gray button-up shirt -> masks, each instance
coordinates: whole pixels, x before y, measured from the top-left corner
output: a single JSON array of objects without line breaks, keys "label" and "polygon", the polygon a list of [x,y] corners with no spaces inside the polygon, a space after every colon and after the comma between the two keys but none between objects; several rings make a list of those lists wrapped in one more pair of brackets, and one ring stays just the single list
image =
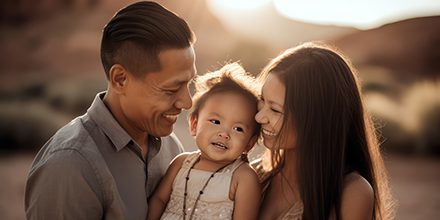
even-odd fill
[{"label": "gray button-up shirt", "polygon": [[36,157],[29,171],[26,187],[25,200],[26,215],[28,219],[140,219],[145,220],[148,209],[147,199],[153,192],[160,181],[172,159],[184,150],[182,145],[174,134],[163,138],[150,138],[147,160],[143,159],[141,149],[118,123],[101,100],[105,93],[99,93],[86,114],[75,119],[58,131],[42,148]]}]

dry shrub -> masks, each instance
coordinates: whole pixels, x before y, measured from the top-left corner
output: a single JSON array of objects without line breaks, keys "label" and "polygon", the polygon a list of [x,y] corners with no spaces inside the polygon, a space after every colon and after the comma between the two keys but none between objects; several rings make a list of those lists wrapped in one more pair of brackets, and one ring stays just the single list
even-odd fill
[{"label": "dry shrub", "polygon": [[385,139],[384,145],[388,150],[401,152],[412,153],[423,155],[434,154],[440,155],[440,80],[422,81],[412,84],[402,95],[400,100],[393,99],[383,93],[371,91],[366,94],[366,104],[374,116],[383,120],[382,128]]}]

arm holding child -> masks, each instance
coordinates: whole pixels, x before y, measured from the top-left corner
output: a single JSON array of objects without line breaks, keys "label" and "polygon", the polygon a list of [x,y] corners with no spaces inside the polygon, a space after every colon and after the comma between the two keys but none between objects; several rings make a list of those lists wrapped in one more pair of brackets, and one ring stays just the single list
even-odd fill
[{"label": "arm holding child", "polygon": [[163,213],[170,198],[173,182],[177,174],[188,154],[184,153],[179,155],[172,161],[158,187],[153,195],[150,199],[149,204],[149,208],[147,216],[147,220],[151,220],[160,219]]},{"label": "arm holding child", "polygon": [[248,163],[243,163],[235,172],[232,181],[231,188],[234,189],[235,187],[235,206],[234,210],[233,219],[238,219],[243,220],[250,219],[257,219],[258,216],[261,197],[261,189],[260,185],[259,180],[255,172],[252,168]]}]

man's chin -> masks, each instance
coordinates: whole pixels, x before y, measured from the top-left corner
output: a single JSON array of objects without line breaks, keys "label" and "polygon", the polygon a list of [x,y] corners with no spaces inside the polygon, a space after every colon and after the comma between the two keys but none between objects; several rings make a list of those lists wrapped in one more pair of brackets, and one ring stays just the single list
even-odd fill
[{"label": "man's chin", "polygon": [[150,135],[156,137],[164,137],[168,136],[173,132],[173,128],[174,126],[169,127],[171,128],[162,128],[159,132],[159,130],[154,131],[150,133],[147,133]]}]

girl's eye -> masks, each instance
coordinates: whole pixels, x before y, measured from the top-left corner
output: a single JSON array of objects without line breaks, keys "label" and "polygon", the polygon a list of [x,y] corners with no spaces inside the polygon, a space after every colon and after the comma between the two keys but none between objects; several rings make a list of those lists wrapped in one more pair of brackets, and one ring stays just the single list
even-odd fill
[{"label": "girl's eye", "polygon": [[244,132],[244,130],[240,127],[234,127],[233,129],[239,132]]},{"label": "girl's eye", "polygon": [[218,120],[210,120],[211,123],[216,124],[220,124],[220,121]]}]

